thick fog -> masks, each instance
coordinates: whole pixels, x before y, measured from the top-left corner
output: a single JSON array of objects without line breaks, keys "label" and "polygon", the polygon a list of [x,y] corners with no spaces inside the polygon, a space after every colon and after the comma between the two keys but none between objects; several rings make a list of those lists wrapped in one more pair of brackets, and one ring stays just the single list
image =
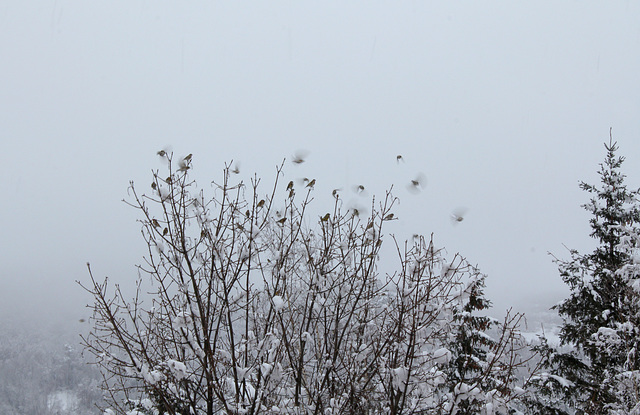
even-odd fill
[{"label": "thick fog", "polygon": [[[391,230],[404,240],[414,233],[433,234],[437,245],[462,254],[489,276],[487,293],[499,309],[533,303],[551,305],[567,294],[548,253],[567,258],[566,246],[583,250],[590,248],[588,216],[580,207],[589,197],[577,188],[580,180],[595,181],[610,127],[627,161],[624,169],[632,187],[640,184],[640,3],[631,2],[370,2],[208,2],[43,0],[35,2],[5,2],[0,8],[0,131],[3,146],[0,155],[0,247],[0,315],[7,319],[57,316],[74,324],[87,316],[83,306],[88,300],[74,280],[87,280],[86,261],[97,276],[108,276],[126,286],[134,281],[145,247],[140,236],[137,212],[124,204],[130,179],[144,191],[150,186],[151,170],[164,168],[155,152],[169,145],[178,156],[193,153],[193,176],[205,187],[220,176],[225,162],[239,161],[242,179],[248,180],[254,171],[271,184],[277,164],[302,149],[308,152],[305,164],[285,164],[288,177],[317,179],[317,203],[331,203],[331,189],[343,187],[348,198],[359,198],[349,188],[362,183],[369,197],[381,194],[393,184],[400,201],[398,217]],[[414,195],[405,186],[422,173],[427,180],[424,190]],[[462,222],[451,221],[451,213],[466,212]]]}]

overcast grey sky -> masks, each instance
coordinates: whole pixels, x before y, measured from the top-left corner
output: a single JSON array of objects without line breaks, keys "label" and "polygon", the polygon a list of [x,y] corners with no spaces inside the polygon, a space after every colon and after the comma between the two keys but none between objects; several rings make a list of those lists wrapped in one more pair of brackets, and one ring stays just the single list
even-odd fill
[{"label": "overcast grey sky", "polygon": [[[300,148],[310,151],[307,164],[286,167],[291,177],[316,177],[319,193],[361,182],[378,195],[392,183],[398,184],[400,221],[393,225],[400,236],[435,232],[436,243],[452,253],[459,251],[488,275],[488,294],[499,309],[521,305],[524,299],[552,304],[566,293],[547,251],[566,257],[562,244],[583,250],[590,249],[588,215],[579,207],[588,197],[578,189],[578,180],[595,181],[610,126],[627,160],[625,170],[633,187],[640,183],[640,2],[544,1],[405,1],[291,1],[219,2],[38,0],[5,2],[0,7],[0,194],[0,312],[4,315],[31,310],[49,313],[68,312],[81,301],[74,279],[87,279],[85,262],[90,261],[95,273],[122,281],[133,280],[144,249],[134,211],[123,204],[129,180],[147,187],[151,170],[161,167],[155,152],[169,144],[177,154],[194,153],[195,175],[204,182],[218,177],[225,161],[240,160],[243,172],[257,171],[271,181],[274,166]],[[401,187],[420,171],[429,179],[426,191],[412,196]],[[454,227],[448,217],[458,206],[469,209],[464,221]],[[396,165],[396,154],[403,154],[407,163]]]}]

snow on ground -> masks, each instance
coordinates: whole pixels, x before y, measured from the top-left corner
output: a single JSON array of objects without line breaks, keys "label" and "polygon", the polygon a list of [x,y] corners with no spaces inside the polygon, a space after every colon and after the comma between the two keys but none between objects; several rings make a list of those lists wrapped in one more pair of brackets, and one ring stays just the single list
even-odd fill
[{"label": "snow on ground", "polygon": [[540,336],[545,337],[551,346],[556,347],[560,346],[560,339],[559,334],[562,323],[562,319],[558,315],[556,311],[552,310],[546,305],[543,306],[537,305],[531,305],[525,313],[526,324],[522,328],[522,334],[529,343],[536,342]]},{"label": "snow on ground", "polygon": [[79,409],[80,405],[80,400],[76,394],[72,391],[57,391],[48,395],[47,400],[47,406],[51,413],[64,414],[76,414]]},{"label": "snow on ground", "polygon": [[532,343],[537,342],[539,337],[545,337],[550,345],[557,348],[560,344],[560,339],[559,335],[560,327],[556,325],[549,325],[534,332],[522,332],[523,337],[524,336],[528,343]]}]

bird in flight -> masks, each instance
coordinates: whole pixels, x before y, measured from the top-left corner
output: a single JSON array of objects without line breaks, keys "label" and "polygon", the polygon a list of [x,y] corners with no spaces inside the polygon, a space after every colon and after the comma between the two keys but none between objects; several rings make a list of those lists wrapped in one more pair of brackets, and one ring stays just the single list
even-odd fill
[{"label": "bird in flight", "polygon": [[460,207],[452,211],[451,216],[451,220],[453,224],[456,224],[463,221],[464,217],[465,213],[466,215],[467,209],[463,207]]},{"label": "bird in flight", "polygon": [[407,186],[408,190],[413,193],[418,193],[423,190],[426,185],[426,176],[422,173],[418,173],[414,179],[411,179],[410,183]]},{"label": "bird in flight", "polygon": [[304,150],[299,150],[294,153],[294,154],[292,158],[292,162],[295,164],[299,164],[304,163],[306,158],[308,155],[308,151]]}]

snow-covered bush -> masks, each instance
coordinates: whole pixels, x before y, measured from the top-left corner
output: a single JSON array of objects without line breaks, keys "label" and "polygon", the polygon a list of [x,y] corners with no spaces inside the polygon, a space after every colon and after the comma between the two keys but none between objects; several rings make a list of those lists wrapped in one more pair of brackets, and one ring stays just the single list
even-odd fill
[{"label": "snow-covered bush", "polygon": [[[144,293],[142,277],[138,282],[138,295],[128,302],[118,287],[111,291],[107,281],[97,281],[90,272],[91,284],[85,287],[94,297],[93,332],[83,340],[104,373],[104,389],[114,413],[175,414],[262,413],[365,414],[405,414],[505,413],[519,406],[526,385],[515,373],[528,362],[519,354],[525,343],[518,330],[519,314],[499,321],[477,314],[489,306],[482,292],[485,276],[458,255],[448,258],[429,238],[419,237],[401,244],[385,232],[385,225],[396,218],[392,210],[396,200],[389,191],[382,200],[375,201],[367,218],[357,210],[345,208],[338,193],[329,212],[312,215],[312,196],[315,180],[281,185],[282,165],[270,192],[262,195],[256,178],[249,184],[231,184],[232,170],[226,167],[221,184],[214,184],[214,197],[207,197],[188,176],[192,157],[180,159],[175,171],[172,156],[164,153],[169,171],[164,179],[155,171],[150,194],[140,194],[131,183],[132,205],[139,210],[148,253],[141,268],[155,287],[150,298]],[[380,256],[385,242],[397,253],[397,272],[380,274]]]}]

